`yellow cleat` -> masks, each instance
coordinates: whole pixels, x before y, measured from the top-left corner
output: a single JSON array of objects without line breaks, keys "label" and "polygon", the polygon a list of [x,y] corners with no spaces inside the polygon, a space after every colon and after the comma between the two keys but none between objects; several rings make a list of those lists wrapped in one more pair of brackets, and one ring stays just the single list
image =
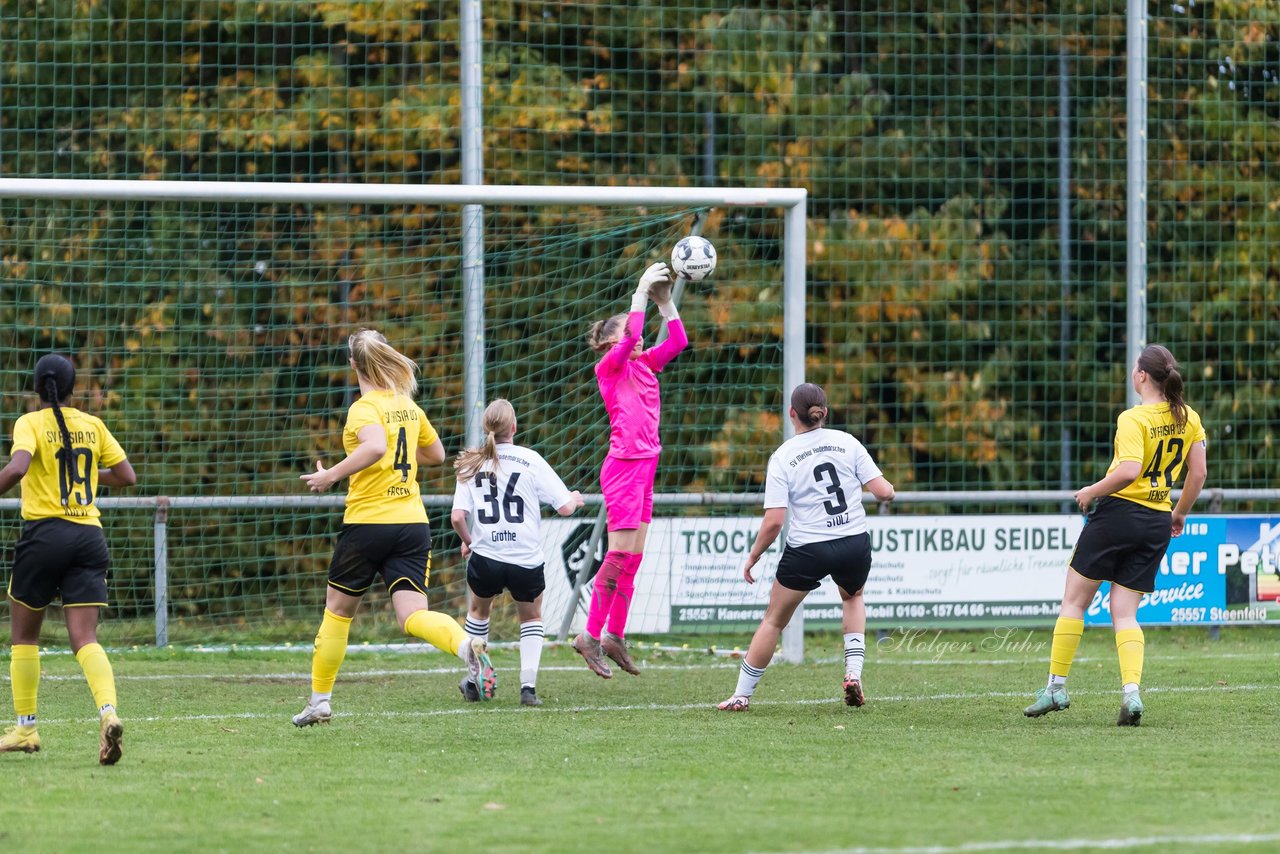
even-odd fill
[{"label": "yellow cleat", "polygon": [[100,730],[100,748],[99,761],[101,765],[113,765],[122,757],[122,745],[123,726],[118,716],[113,712],[108,712],[101,717]]},{"label": "yellow cleat", "polygon": [[39,752],[41,748],[41,741],[35,726],[12,726],[6,730],[4,736],[0,738],[0,753],[7,752],[17,752],[32,753]]}]

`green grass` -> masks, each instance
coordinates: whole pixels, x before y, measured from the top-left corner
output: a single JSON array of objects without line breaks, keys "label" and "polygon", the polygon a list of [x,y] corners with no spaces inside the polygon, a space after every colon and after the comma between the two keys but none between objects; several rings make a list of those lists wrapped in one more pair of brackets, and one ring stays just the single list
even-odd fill
[{"label": "green grass", "polygon": [[[805,851],[1039,840],[1274,835],[1253,851],[1280,846],[1275,749],[1280,690],[1276,630],[1235,628],[1210,642],[1202,630],[1149,630],[1144,693],[1148,713],[1139,729],[1117,729],[1118,673],[1109,631],[1087,631],[1070,681],[1072,709],[1033,721],[1019,713],[1044,678],[1049,632],[1040,630],[1018,649],[972,634],[894,636],[867,656],[868,706],[852,710],[837,701],[841,668],[832,636],[809,640],[816,664],[771,666],[748,714],[723,714],[711,708],[734,688],[736,662],[702,653],[640,653],[646,672],[602,683],[565,649],[547,650],[540,687],[543,709],[519,708],[514,649],[494,653],[503,680],[494,703],[463,707],[457,689],[458,673],[444,655],[371,653],[353,647],[336,688],[334,723],[298,731],[288,721],[306,700],[308,656],[303,652],[203,654],[142,649],[113,655],[126,729],[125,758],[114,768],[99,768],[88,691],[71,656],[46,654],[41,692],[41,754],[0,756],[0,851],[49,852],[107,851]],[[1238,838],[1213,850],[1249,847]]]}]

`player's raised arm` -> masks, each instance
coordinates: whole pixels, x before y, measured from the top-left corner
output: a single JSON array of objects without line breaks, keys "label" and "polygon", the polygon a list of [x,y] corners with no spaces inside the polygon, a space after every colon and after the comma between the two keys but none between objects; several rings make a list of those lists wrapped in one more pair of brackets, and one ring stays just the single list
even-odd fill
[{"label": "player's raised arm", "polygon": [[688,346],[689,341],[685,327],[672,298],[671,288],[666,279],[661,284],[656,284],[651,288],[650,297],[658,308],[660,314],[667,323],[668,337],[659,344],[645,352],[644,356],[654,371],[660,371],[672,360]]}]

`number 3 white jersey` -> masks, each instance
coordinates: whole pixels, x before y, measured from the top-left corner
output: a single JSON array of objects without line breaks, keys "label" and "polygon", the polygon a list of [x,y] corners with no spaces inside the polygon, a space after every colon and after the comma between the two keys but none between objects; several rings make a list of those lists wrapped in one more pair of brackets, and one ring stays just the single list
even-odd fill
[{"label": "number 3 white jersey", "polygon": [[858,534],[867,531],[866,515],[862,503],[862,486],[882,474],[866,449],[855,437],[843,431],[820,428],[793,437],[780,446],[768,463],[764,508],[785,508],[789,510],[788,546],[796,547]]},{"label": "number 3 white jersey", "polygon": [[498,469],[495,474],[490,465],[466,481],[458,480],[452,509],[466,511],[469,515],[473,551],[487,558],[528,568],[536,567],[544,563],[540,537],[540,505],[544,503],[558,508],[571,501],[571,494],[560,478],[539,453],[527,448],[508,443],[497,445]]}]

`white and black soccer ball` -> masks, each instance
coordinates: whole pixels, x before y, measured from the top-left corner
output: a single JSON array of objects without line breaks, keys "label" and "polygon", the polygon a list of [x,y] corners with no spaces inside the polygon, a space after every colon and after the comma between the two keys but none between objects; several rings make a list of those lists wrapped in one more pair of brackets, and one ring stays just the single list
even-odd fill
[{"label": "white and black soccer ball", "polygon": [[672,250],[671,259],[672,267],[678,277],[693,282],[700,281],[715,270],[717,259],[716,250],[709,240],[697,236],[689,236],[680,240]]}]

